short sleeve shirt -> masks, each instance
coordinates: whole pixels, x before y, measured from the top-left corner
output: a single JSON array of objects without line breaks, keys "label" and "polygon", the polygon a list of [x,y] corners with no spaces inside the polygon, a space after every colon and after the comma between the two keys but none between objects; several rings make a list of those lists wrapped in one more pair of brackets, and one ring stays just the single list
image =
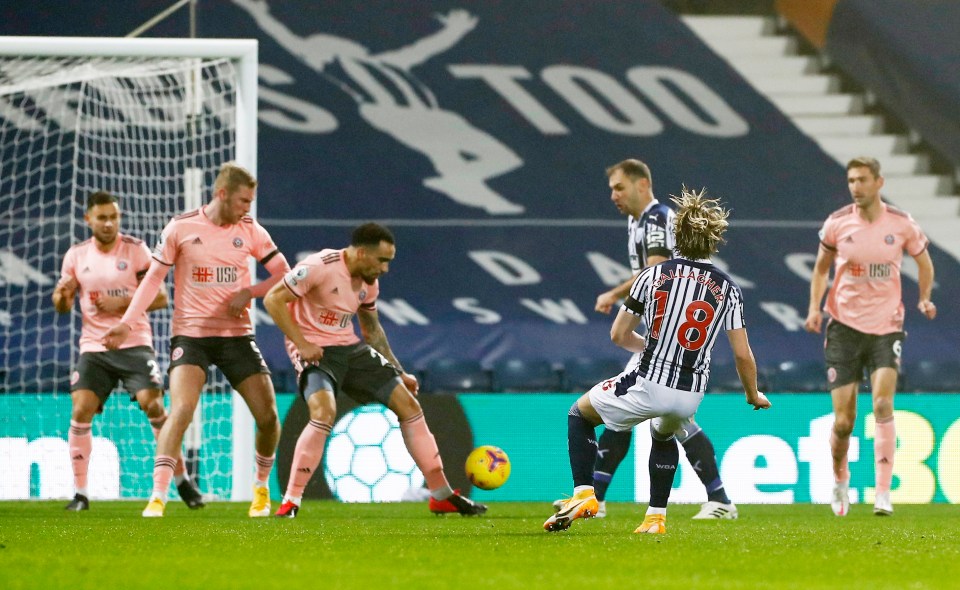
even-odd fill
[{"label": "short sleeve shirt", "polygon": [[[102,296],[131,297],[150,264],[150,251],[141,240],[119,233],[110,252],[102,252],[97,246],[96,240],[92,238],[71,247],[65,256],[62,265],[61,280],[74,279],[78,282],[79,301],[82,323],[80,342],[80,352],[101,352],[106,350],[101,341],[104,336],[123,316],[123,311],[112,313],[101,311],[96,307],[96,300]],[[147,315],[143,314],[130,324],[131,332],[121,348],[129,348],[137,346],[152,346],[152,331]]]},{"label": "short sleeve shirt", "polygon": [[153,252],[153,257],[159,262],[168,266],[175,266],[174,277],[175,284],[172,334],[193,337],[232,337],[252,334],[253,330],[248,307],[240,317],[232,316],[228,309],[229,301],[238,291],[251,286],[251,273],[249,263],[251,256],[263,265],[279,251],[267,231],[253,217],[245,216],[236,224],[221,226],[212,222],[201,208],[173,218],[165,228]]},{"label": "short sleeve shirt", "polygon": [[645,209],[639,217],[629,216],[628,221],[628,251],[631,269],[634,275],[644,268],[647,264],[648,257],[652,255],[672,258],[675,245],[674,227],[675,219],[675,212],[669,207],[655,199]]},{"label": "short sleeve shirt", "polygon": [[[375,310],[379,289],[378,280],[369,285],[361,279],[351,276],[344,259],[344,250],[325,249],[308,256],[284,276],[283,283],[298,299],[288,305],[294,320],[299,326],[308,341],[319,346],[349,345],[357,343],[361,340],[354,330],[353,317],[360,308]],[[288,339],[287,344],[288,353],[295,363],[296,349]]]},{"label": "short sleeve shirt", "polygon": [[883,203],[881,215],[871,223],[858,214],[856,206],[851,204],[837,211],[827,218],[820,232],[821,246],[835,254],[835,271],[834,280],[826,301],[825,309],[832,318],[854,329],[867,334],[881,335],[902,331],[904,314],[901,292],[901,265],[904,250],[911,256],[918,256],[928,247],[929,241],[913,218],[906,212]]}]

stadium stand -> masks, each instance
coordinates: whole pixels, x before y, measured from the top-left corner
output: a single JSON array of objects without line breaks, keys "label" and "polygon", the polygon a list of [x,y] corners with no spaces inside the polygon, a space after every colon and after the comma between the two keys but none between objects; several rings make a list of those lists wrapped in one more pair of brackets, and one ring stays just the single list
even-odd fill
[{"label": "stadium stand", "polygon": [[578,357],[566,360],[563,364],[563,390],[574,392],[585,392],[601,381],[619,374],[625,367],[625,360],[611,357]]},{"label": "stadium stand", "polygon": [[490,372],[482,367],[479,361],[472,359],[460,359],[444,358],[429,362],[424,369],[423,373],[426,381],[425,386],[426,390],[433,393],[450,392],[489,392],[493,390]]},{"label": "stadium stand", "polygon": [[549,361],[544,359],[504,359],[494,364],[492,368],[494,390],[502,392],[555,392],[561,389],[560,371]]}]

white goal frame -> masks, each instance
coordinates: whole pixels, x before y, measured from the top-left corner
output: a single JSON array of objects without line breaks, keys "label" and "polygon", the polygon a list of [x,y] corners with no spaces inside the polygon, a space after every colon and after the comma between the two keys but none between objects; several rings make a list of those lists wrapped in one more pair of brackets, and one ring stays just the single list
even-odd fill
[{"label": "white goal frame", "polygon": [[[236,162],[257,175],[258,41],[254,39],[202,39],[71,37],[0,37],[0,56],[29,57],[98,57],[209,58],[227,58],[235,62],[238,75],[237,81]],[[230,500],[251,500],[254,469],[254,421],[245,403],[235,390],[232,394],[232,482]],[[250,213],[256,217],[256,202]],[[251,267],[257,264],[251,260]]]}]

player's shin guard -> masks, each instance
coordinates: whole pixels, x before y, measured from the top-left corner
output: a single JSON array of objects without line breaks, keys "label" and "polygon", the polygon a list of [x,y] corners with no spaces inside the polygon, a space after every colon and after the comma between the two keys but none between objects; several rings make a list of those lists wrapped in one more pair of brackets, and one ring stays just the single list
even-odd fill
[{"label": "player's shin guard", "polygon": [[286,493],[287,497],[296,498],[302,497],[304,489],[319,465],[324,451],[324,446],[332,428],[330,424],[314,420],[310,420],[298,439],[295,449],[294,455],[290,470],[290,477]]},{"label": "player's shin guard", "polygon": [[672,434],[667,440],[663,440],[653,431],[649,461],[650,487],[651,485],[649,507],[654,508],[666,508],[677,469],[679,454],[675,438]]},{"label": "player's shin guard", "polygon": [[683,447],[688,460],[706,489],[708,496],[708,501],[718,502],[728,504],[730,500],[725,492],[724,486],[719,474],[714,448],[711,441],[700,428],[696,426],[696,431],[690,435],[679,441]]},{"label": "player's shin guard", "polygon": [[92,447],[91,423],[82,423],[71,420],[68,435],[68,446],[74,478],[75,491],[86,494],[89,464]]},{"label": "player's shin guard", "polygon": [[568,414],[568,450],[572,474],[575,488],[583,486],[593,486],[593,471],[597,456],[597,445],[595,428],[584,418],[575,401]]},{"label": "player's shin guard", "polygon": [[606,428],[599,438],[596,463],[593,475],[593,483],[597,500],[601,502],[605,500],[605,495],[614,474],[628,452],[632,439],[632,430],[617,432]]},{"label": "player's shin guard", "polygon": [[443,471],[443,466],[438,447],[436,441],[425,420],[422,412],[417,415],[400,422],[401,433],[407,450],[424,476],[428,489],[432,491],[450,486]]},{"label": "player's shin guard", "polygon": [[893,415],[884,420],[876,422],[874,447],[875,453],[875,485],[877,493],[889,492],[891,487],[894,459],[897,443],[897,439]]}]

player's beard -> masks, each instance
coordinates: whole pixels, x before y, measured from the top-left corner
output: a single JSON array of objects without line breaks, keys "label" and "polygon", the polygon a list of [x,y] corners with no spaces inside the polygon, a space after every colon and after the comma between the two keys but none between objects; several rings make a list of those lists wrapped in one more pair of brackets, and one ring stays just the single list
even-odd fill
[{"label": "player's beard", "polygon": [[110,247],[115,243],[118,236],[118,232],[114,232],[108,239],[110,241],[105,241],[104,236],[95,232],[94,237],[98,244],[103,247]]}]

